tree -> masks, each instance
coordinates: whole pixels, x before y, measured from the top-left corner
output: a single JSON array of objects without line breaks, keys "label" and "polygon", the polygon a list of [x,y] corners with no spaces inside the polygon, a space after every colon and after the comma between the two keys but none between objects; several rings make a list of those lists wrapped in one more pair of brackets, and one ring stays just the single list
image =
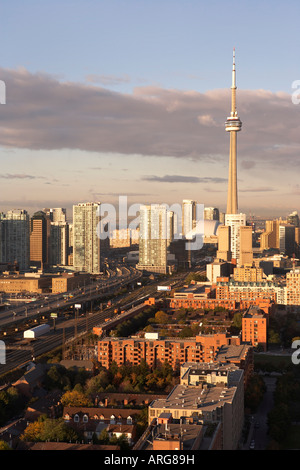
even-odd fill
[{"label": "tree", "polygon": [[280,442],[284,439],[286,435],[290,425],[291,421],[288,408],[288,405],[284,403],[280,403],[273,408],[268,415],[269,434],[275,441]]},{"label": "tree", "polygon": [[193,332],[191,328],[192,327],[187,326],[186,327],[182,329],[178,336],[181,338],[186,338],[191,337],[193,336]]},{"label": "tree", "polygon": [[49,370],[47,373],[45,381],[45,385],[47,389],[58,389],[62,390],[66,389],[70,390],[72,387],[71,381],[68,374],[66,369],[64,367],[60,366],[53,365]]},{"label": "tree", "polygon": [[207,280],[206,275],[202,275],[197,273],[191,273],[187,276],[186,281],[187,285],[193,281],[198,282],[205,282]]},{"label": "tree", "polygon": [[0,441],[0,450],[12,450],[12,449],[7,442],[3,441]]},{"label": "tree", "polygon": [[252,412],[254,412],[260,403],[263,398],[266,388],[263,378],[259,375],[257,374],[253,374],[248,384],[247,388],[245,392],[245,406],[251,409]]},{"label": "tree", "polygon": [[13,387],[9,387],[6,391],[0,391],[0,424],[4,423],[17,412],[21,409],[24,403],[23,399],[19,393],[18,390]]},{"label": "tree", "polygon": [[99,435],[98,439],[101,444],[108,444],[109,442],[109,435],[107,429],[105,429],[107,428],[103,429]]},{"label": "tree", "polygon": [[42,435],[42,440],[51,442],[58,441],[63,442],[76,441],[79,437],[75,430],[70,427],[65,423],[63,417],[58,419],[49,419],[45,420]]},{"label": "tree", "polygon": [[79,392],[75,390],[71,391],[69,391],[64,394],[61,399],[62,405],[66,406],[87,407],[92,405],[92,404],[89,398],[87,398],[84,394]]},{"label": "tree", "polygon": [[50,419],[42,417],[38,420],[34,422],[29,424],[21,437],[21,440],[29,442],[42,442],[49,441],[51,442],[56,441],[67,442],[74,441],[78,440],[80,436],[71,428],[65,423],[63,418],[57,419]]},{"label": "tree", "polygon": [[243,314],[240,312],[236,313],[235,313],[233,317],[233,321],[232,323],[233,327],[234,327],[240,330],[242,327],[242,322]]},{"label": "tree", "polygon": [[155,315],[155,320],[156,322],[161,324],[165,324],[169,323],[169,315],[162,311],[157,311]]},{"label": "tree", "polygon": [[268,343],[271,344],[280,344],[280,337],[279,333],[278,333],[272,329],[269,329],[268,336]]},{"label": "tree", "polygon": [[105,390],[108,385],[112,383],[110,375],[107,371],[103,370],[98,373],[99,374],[94,377],[93,377],[86,382],[86,388],[85,388],[87,396],[92,396],[97,393]]},{"label": "tree", "polygon": [[111,445],[118,445],[120,446],[120,450],[127,450],[130,448],[127,437],[126,435],[122,434],[122,435],[118,437],[114,435],[110,438],[109,443]]},{"label": "tree", "polygon": [[25,430],[21,437],[21,440],[31,442],[37,442],[42,441],[42,437],[43,433],[44,425],[43,421],[41,419],[29,424]]}]

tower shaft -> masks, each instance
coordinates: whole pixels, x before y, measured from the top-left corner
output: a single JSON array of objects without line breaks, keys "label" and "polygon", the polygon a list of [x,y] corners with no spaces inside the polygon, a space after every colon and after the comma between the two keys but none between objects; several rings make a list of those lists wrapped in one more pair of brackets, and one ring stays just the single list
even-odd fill
[{"label": "tower shaft", "polygon": [[237,151],[237,131],[230,131],[230,144],[229,167],[228,189],[227,204],[227,209],[226,214],[236,214],[238,210],[238,205],[237,182],[237,157],[236,159]]},{"label": "tower shaft", "polygon": [[236,81],[235,58],[235,51],[233,51],[232,85],[231,88],[231,113],[227,120],[225,124],[225,130],[230,132],[230,140],[229,163],[228,190],[227,203],[227,207],[226,214],[236,214],[238,211],[238,204],[237,181],[237,132],[241,130],[242,124],[238,116],[236,108]]}]

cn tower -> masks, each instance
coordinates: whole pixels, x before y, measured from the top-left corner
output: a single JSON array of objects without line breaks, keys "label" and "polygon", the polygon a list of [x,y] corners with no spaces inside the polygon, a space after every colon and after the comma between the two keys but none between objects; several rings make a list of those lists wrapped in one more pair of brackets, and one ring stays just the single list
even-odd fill
[{"label": "cn tower", "polygon": [[238,116],[236,106],[236,81],[235,58],[235,49],[233,49],[233,60],[232,75],[231,98],[231,112],[225,124],[225,130],[230,132],[230,142],[229,165],[228,191],[227,204],[227,214],[237,214],[238,210],[237,182],[237,132],[241,130],[242,124]]}]

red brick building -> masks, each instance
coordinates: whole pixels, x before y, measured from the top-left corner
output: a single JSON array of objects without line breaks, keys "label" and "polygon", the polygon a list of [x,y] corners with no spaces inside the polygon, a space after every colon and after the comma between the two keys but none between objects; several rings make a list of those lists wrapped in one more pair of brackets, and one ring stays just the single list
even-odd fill
[{"label": "red brick building", "polygon": [[[193,338],[184,339],[174,338],[165,339],[165,338],[154,339],[138,338],[103,338],[98,341],[98,361],[104,368],[109,368],[114,361],[119,367],[128,363],[134,365],[139,365],[143,360],[152,368],[157,367],[166,362],[170,364],[174,370],[184,363],[214,362],[217,358],[225,362],[231,362],[245,370],[245,376],[252,371],[252,348],[248,345],[241,344],[240,338],[229,336],[225,333],[215,333],[217,334],[200,335]],[[234,348],[234,354],[229,354],[229,348]],[[225,346],[227,353],[223,354]],[[221,359],[217,356],[221,353]]]},{"label": "red brick building", "polygon": [[251,343],[254,347],[261,346],[265,352],[267,349],[267,336],[268,316],[262,311],[258,308],[250,307],[247,312],[243,315],[242,324],[242,341]]}]

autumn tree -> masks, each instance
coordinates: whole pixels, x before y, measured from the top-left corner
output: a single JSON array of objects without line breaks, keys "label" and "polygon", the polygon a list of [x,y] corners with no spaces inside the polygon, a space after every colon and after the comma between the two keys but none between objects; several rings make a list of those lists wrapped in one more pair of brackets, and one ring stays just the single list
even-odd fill
[{"label": "autumn tree", "polygon": [[64,406],[85,407],[92,406],[92,404],[90,400],[86,395],[75,390],[71,391],[68,391],[62,396],[61,401],[62,405]]},{"label": "autumn tree", "polygon": [[71,428],[65,423],[63,418],[57,419],[52,419],[41,417],[36,421],[29,424],[21,437],[21,440],[29,442],[52,442],[56,441],[67,442],[74,441],[78,440],[80,436]]},{"label": "autumn tree", "polygon": [[43,436],[44,423],[42,419],[38,419],[40,420],[34,421],[35,422],[29,424],[24,431],[21,437],[21,440],[31,442],[38,442],[43,440],[42,436]]},{"label": "autumn tree", "polygon": [[161,311],[157,311],[155,315],[155,322],[161,324],[168,324],[169,322],[169,316],[165,312],[160,310]]},{"label": "autumn tree", "polygon": [[6,442],[2,440],[0,442],[0,450],[12,450],[12,449],[7,442]]},{"label": "autumn tree", "polygon": [[91,378],[86,382],[86,386],[85,389],[86,395],[91,396],[95,395],[95,394],[106,390],[107,386],[112,382],[110,373],[108,371],[102,370],[95,376]]}]

